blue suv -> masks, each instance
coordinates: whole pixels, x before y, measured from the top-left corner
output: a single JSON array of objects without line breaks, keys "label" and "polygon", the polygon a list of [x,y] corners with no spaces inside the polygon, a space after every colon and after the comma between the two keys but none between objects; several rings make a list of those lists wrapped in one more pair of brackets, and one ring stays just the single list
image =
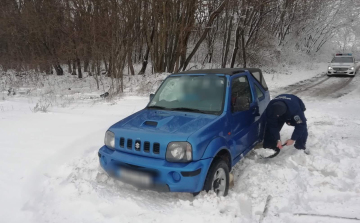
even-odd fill
[{"label": "blue suv", "polygon": [[260,69],[250,68],[227,68],[225,69],[193,70],[169,75],[163,82],[155,94],[151,94],[149,104],[143,109],[118,122],[109,128],[105,135],[105,144],[98,152],[101,167],[111,176],[141,188],[163,191],[197,193],[203,190],[208,191],[212,190],[220,196],[226,196],[229,189],[229,180],[231,168],[257,144],[262,141],[264,129],[264,122],[262,115],[270,100],[269,91]]}]

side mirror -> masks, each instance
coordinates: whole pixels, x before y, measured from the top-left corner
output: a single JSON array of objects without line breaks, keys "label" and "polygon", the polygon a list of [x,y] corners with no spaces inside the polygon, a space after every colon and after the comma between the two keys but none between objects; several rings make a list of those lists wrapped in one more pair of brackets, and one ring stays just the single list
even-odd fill
[{"label": "side mirror", "polygon": [[156,94],[150,94],[149,98],[150,100],[151,101],[155,95]]},{"label": "side mirror", "polygon": [[237,97],[234,105],[233,112],[244,111],[249,110],[250,108],[250,98],[248,97]]}]

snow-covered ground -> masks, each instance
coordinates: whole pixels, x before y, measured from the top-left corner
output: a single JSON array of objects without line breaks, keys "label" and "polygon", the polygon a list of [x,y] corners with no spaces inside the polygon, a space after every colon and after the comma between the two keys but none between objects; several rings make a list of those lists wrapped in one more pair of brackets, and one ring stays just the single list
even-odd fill
[{"label": "snow-covered ground", "polygon": [[[96,90],[94,82],[91,77],[85,81],[78,81],[73,77],[50,77],[42,82],[41,86],[29,82],[25,85],[17,84],[16,95],[7,96],[7,91],[2,92],[0,99],[0,216],[1,222],[258,222],[268,196],[272,196],[267,216],[262,222],[351,222],[351,220],[310,216],[298,216],[297,213],[318,214],[360,218],[360,113],[360,76],[355,77],[348,86],[351,91],[342,88],[342,94],[334,96],[332,91],[325,95],[298,93],[304,100],[307,107],[306,115],[308,119],[309,131],[308,147],[311,148],[311,155],[307,156],[291,147],[284,149],[278,157],[268,160],[262,160],[252,153],[236,165],[233,171],[235,178],[235,185],[225,198],[203,193],[196,197],[185,193],[160,193],[149,191],[141,191],[110,178],[99,168],[97,150],[102,145],[105,131],[113,123],[143,108],[148,102],[148,96],[133,96],[138,94],[144,95],[156,88],[157,84],[165,75],[161,75],[155,79],[148,77],[135,77],[126,83],[127,91],[121,98],[110,100],[99,99],[100,90]],[[276,74],[266,73],[267,82],[273,94],[282,92],[283,87],[319,75],[326,67],[325,63],[319,69],[292,71],[288,74]],[[283,140],[290,136],[292,129],[286,126],[282,132]],[[35,105],[47,107],[47,112],[34,112]],[[333,79],[321,85],[324,87],[338,80]],[[147,84],[139,85],[140,80],[145,80]]]}]

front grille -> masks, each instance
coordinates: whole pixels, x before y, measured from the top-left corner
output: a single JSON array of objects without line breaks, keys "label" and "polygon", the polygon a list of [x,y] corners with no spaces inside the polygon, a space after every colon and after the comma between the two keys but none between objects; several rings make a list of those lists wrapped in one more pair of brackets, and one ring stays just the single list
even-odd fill
[{"label": "front grille", "polygon": [[137,152],[143,151],[146,153],[150,153],[151,149],[151,145],[152,147],[152,153],[155,154],[160,154],[160,143],[154,142],[156,143],[154,143],[147,141],[142,141],[138,139],[135,140],[131,139],[127,139],[123,137],[120,137],[120,143],[119,141],[120,148],[126,148],[130,150],[134,149]]},{"label": "front grille", "polygon": [[127,147],[128,149],[132,149],[132,139],[128,139],[127,142]]},{"label": "front grille", "polygon": [[336,71],[347,71],[349,69],[347,68],[332,68]]},{"label": "front grille", "polygon": [[120,147],[123,148],[124,148],[125,142],[125,138],[121,137],[120,140]]},{"label": "front grille", "polygon": [[150,151],[150,142],[145,142],[144,145],[144,152],[145,152],[149,153]]},{"label": "front grille", "polygon": [[153,146],[153,153],[155,154],[159,154],[160,152],[160,144],[158,143],[154,143]]}]

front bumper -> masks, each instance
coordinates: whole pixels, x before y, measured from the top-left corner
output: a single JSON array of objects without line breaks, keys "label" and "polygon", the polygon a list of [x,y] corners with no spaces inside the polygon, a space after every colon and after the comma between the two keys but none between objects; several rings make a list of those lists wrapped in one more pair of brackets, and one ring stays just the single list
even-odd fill
[{"label": "front bumper", "polygon": [[335,75],[333,76],[338,75],[347,75],[354,76],[355,74],[355,70],[338,71],[335,70],[328,70],[327,75]]},{"label": "front bumper", "polygon": [[121,180],[119,176],[119,170],[123,167],[134,169],[143,172],[149,172],[153,173],[153,179],[154,183],[149,187],[144,188],[159,191],[184,192],[190,192],[192,193],[201,191],[207,174],[207,172],[212,160],[212,158],[195,161],[188,163],[175,163],[167,162],[166,160],[136,155],[109,149],[106,145],[100,148],[98,154],[101,167],[110,175]]}]

